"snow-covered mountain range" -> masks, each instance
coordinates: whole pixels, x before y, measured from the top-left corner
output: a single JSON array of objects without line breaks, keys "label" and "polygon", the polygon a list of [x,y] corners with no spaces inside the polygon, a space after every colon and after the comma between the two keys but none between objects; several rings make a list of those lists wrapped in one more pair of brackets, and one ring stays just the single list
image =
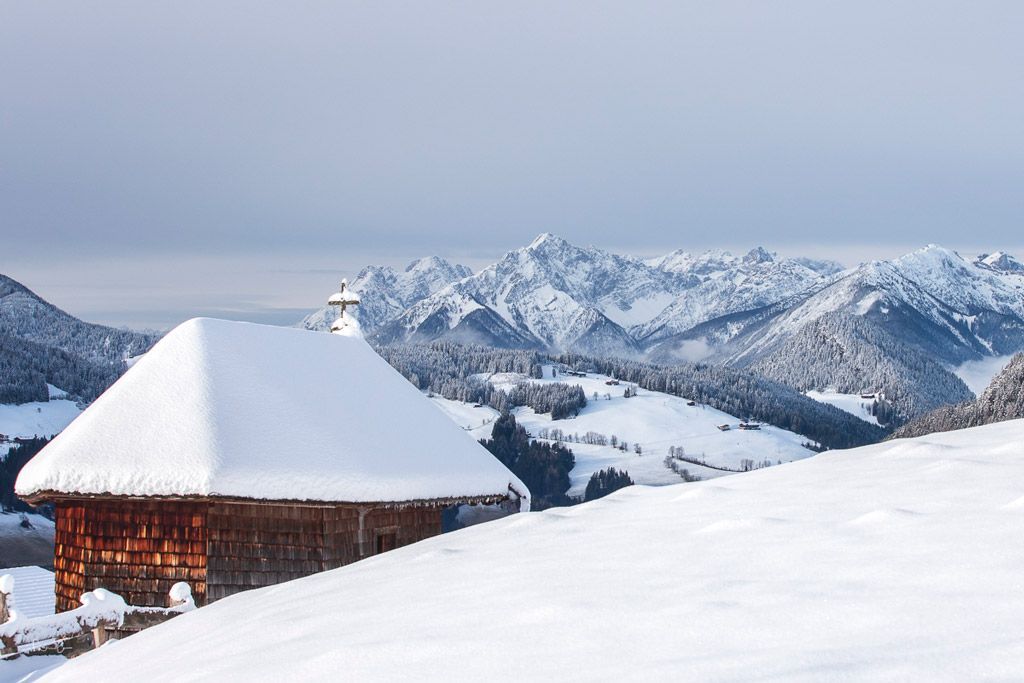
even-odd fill
[{"label": "snow-covered mountain range", "polygon": [[[478,273],[458,276],[468,270],[438,258],[416,260],[402,275],[381,267],[365,268],[350,285],[369,305],[356,312],[363,327],[382,342],[454,339],[505,347],[639,354],[654,341],[692,328],[695,324],[735,312],[756,309],[802,293],[839,271],[839,264],[802,259],[780,260],[759,247],[741,258],[718,250],[694,256],[680,251],[649,260],[615,254],[592,247],[579,247],[546,232],[526,247],[512,251]],[[303,326],[321,330],[329,314],[321,310],[304,319]],[[395,315],[381,315],[382,304],[373,301],[386,301],[389,313],[407,306]],[[390,272],[391,281],[377,275],[381,272]]]},{"label": "snow-covered mountain range", "polygon": [[34,401],[47,402],[51,396],[47,384],[61,388],[73,397],[89,401],[96,397],[124,371],[127,359],[145,352],[159,336],[84,322],[46,301],[20,283],[0,274],[0,403],[20,404]]},{"label": "snow-covered mountain range", "polygon": [[[477,273],[435,257],[414,262],[403,274],[381,267],[365,268],[351,285],[364,301],[356,316],[377,343],[448,340],[511,348],[529,348],[648,358],[661,363],[698,360],[751,368],[804,390],[882,391],[897,398],[899,415],[908,416],[971,397],[970,390],[948,370],[958,364],[987,356],[1012,353],[1024,348],[1024,265],[1001,251],[971,259],[935,244],[890,261],[873,261],[844,271],[838,263],[801,258],[782,259],[760,247],[740,257],[720,250],[693,254],[678,250],[657,258],[643,259],[577,246],[547,232]],[[320,309],[301,322],[306,328],[323,329],[331,315]],[[830,347],[831,352],[808,356],[808,348]]]}]

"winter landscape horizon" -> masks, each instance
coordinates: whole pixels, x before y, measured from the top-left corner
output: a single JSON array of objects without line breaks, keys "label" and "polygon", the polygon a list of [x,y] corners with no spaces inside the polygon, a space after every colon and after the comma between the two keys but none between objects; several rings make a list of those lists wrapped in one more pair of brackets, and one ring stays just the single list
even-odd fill
[{"label": "winter landscape horizon", "polygon": [[[29,284],[45,298],[60,300],[63,308],[76,316],[96,323],[143,332],[163,332],[191,317],[208,316],[272,324],[292,324],[320,299],[320,292],[341,277],[354,278],[368,268],[390,268],[400,272],[425,259],[439,258],[477,273],[499,260],[505,254],[528,245],[540,235],[552,234],[583,247],[647,261],[681,251],[696,256],[725,253],[741,257],[753,250],[765,250],[776,258],[827,261],[849,270],[873,261],[895,259],[934,244],[928,240],[919,243],[831,244],[812,243],[775,245],[774,241],[756,238],[745,244],[709,241],[702,229],[690,237],[690,230],[680,229],[685,238],[656,244],[592,245],[587,231],[533,231],[520,229],[509,233],[522,235],[519,244],[510,243],[505,235],[506,251],[496,248],[472,248],[450,244],[416,252],[392,248],[360,250],[339,249],[337,256],[316,252],[265,256],[240,253],[217,257],[206,254],[183,254],[175,259],[186,271],[167,271],[143,254],[129,260],[119,259],[113,269],[108,257],[12,265],[4,274]],[[972,259],[996,253],[1024,254],[1024,245],[1014,235],[992,244],[966,244],[958,238],[937,245]],[[187,283],[199,278],[213,289],[193,290]],[[120,293],[111,299],[110,292]]]},{"label": "winter landscape horizon", "polygon": [[242,3],[232,0],[64,5],[0,1],[0,443],[0,683],[108,681],[448,681],[486,679],[613,681],[1024,681],[1024,545],[1024,90],[1019,88],[1024,4],[1016,2],[719,3]]}]

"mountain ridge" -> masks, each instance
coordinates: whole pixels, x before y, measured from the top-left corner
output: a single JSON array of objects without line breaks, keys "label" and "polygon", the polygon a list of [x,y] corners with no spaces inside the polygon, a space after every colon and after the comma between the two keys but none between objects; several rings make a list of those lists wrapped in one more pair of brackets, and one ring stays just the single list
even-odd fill
[{"label": "mountain ridge", "polygon": [[[805,327],[822,319],[844,331],[833,314],[859,317],[857,343],[870,356],[865,344],[883,345],[891,363],[871,362],[870,367],[889,367],[875,376],[841,378],[840,384],[885,385],[893,396],[920,376],[901,357],[920,365],[935,364],[923,372],[937,381],[917,397],[907,396],[896,412],[905,420],[946,402],[959,402],[970,396],[955,378],[940,376],[959,363],[987,356],[1011,353],[1024,348],[1024,265],[1000,250],[971,260],[934,244],[889,261],[871,261],[846,270],[836,263],[797,257],[784,259],[760,246],[739,257],[718,249],[696,254],[681,250],[645,259],[572,244],[552,233],[543,233],[525,247],[514,249],[477,273],[456,272],[442,259],[422,260],[433,284],[387,307],[389,317],[374,309],[374,298],[391,298],[391,291],[375,292],[372,279],[358,276],[351,287],[362,294],[364,309],[355,312],[375,343],[451,341],[557,352],[570,351],[664,362],[701,360],[738,367],[781,366]],[[305,327],[323,330],[326,311],[302,321]],[[831,369],[822,366],[817,374],[825,377]]]},{"label": "mountain ridge", "polygon": [[89,401],[96,397],[126,369],[126,360],[147,350],[157,339],[158,335],[108,327],[82,321],[45,300],[23,284],[5,275],[0,275],[0,367],[4,378],[0,385],[0,403],[20,403],[49,400],[48,384],[58,386],[78,399]]}]

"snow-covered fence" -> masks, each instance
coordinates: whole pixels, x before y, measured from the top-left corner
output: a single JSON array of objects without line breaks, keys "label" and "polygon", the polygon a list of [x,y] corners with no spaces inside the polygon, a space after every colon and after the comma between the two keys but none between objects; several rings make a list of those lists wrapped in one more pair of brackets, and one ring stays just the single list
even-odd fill
[{"label": "snow-covered fence", "polygon": [[9,658],[21,655],[64,653],[77,654],[100,646],[108,640],[145,629],[196,608],[189,585],[183,582],[176,583],[169,592],[172,606],[168,608],[133,606],[127,604],[123,598],[102,588],[82,594],[80,607],[66,612],[40,617],[31,618],[20,616],[13,601],[14,578],[10,575],[2,575],[0,582],[0,658]]}]

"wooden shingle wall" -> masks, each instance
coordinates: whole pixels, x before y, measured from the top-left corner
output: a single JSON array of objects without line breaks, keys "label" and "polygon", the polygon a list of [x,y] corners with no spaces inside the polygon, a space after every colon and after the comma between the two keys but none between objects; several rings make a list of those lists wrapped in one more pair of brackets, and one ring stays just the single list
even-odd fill
[{"label": "wooden shingle wall", "polygon": [[208,597],[210,602],[241,591],[275,584],[321,571],[323,567],[323,508],[262,504],[218,503],[211,504],[208,517],[209,532]]},{"label": "wooden shingle wall", "polygon": [[354,506],[310,507],[269,504],[217,503],[211,504],[208,517],[209,529],[209,548],[207,594],[210,602],[240,591],[266,586],[349,564],[375,553],[378,534],[394,534],[398,547],[441,533],[441,509],[432,507],[386,508],[359,508]]},{"label": "wooden shingle wall", "polygon": [[81,594],[102,586],[138,606],[167,606],[169,588],[177,581],[189,582],[198,606],[244,590],[267,586],[349,564],[383,550],[406,545],[441,533],[441,506],[375,507],[346,504],[323,506],[210,501],[145,501],[114,499],[61,500],[56,506],[55,562],[57,611],[77,608]]},{"label": "wooden shingle wall", "polygon": [[164,501],[83,500],[59,502],[56,506],[55,557],[56,610],[65,611],[78,607],[81,594],[101,587],[118,594],[132,605],[167,607],[170,586],[179,581],[186,581],[191,585],[197,604],[205,602],[206,556],[206,505],[202,503]]}]

